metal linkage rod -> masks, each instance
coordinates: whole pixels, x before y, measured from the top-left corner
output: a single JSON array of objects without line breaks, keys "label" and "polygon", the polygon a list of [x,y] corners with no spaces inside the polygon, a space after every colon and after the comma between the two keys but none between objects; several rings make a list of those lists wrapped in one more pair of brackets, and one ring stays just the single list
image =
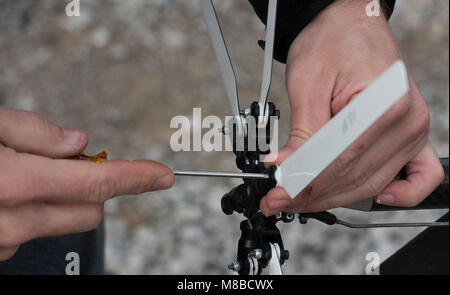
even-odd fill
[{"label": "metal linkage rod", "polygon": [[360,224],[356,224],[347,222],[339,219],[333,214],[324,210],[323,212],[311,213],[300,213],[299,216],[300,223],[305,224],[308,220],[310,218],[314,219],[329,225],[339,224],[346,227],[355,229],[370,228],[382,228],[405,227],[432,227],[449,226],[449,222],[425,222],[403,223],[380,223]]},{"label": "metal linkage rod", "polygon": [[269,175],[267,174],[253,173],[242,173],[226,172],[222,172],[200,171],[185,171],[175,170],[173,171],[175,175],[184,176],[190,176],[211,177],[217,177],[238,178],[243,178],[264,179],[269,179]]},{"label": "metal linkage rod", "polygon": [[426,227],[445,226],[449,226],[449,222],[429,222],[407,223],[384,223],[362,224],[356,224],[350,223],[337,219],[335,224],[339,224],[350,228],[378,228],[399,227]]}]

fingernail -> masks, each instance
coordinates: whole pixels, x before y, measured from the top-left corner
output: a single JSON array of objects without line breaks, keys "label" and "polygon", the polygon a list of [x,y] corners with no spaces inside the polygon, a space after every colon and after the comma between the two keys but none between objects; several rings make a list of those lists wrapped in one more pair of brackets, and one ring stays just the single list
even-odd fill
[{"label": "fingernail", "polygon": [[174,176],[171,174],[170,174],[162,177],[161,177],[154,182],[153,187],[154,190],[161,190],[170,188],[173,185],[174,181]]},{"label": "fingernail", "polygon": [[72,129],[64,129],[64,143],[70,145],[77,146],[81,145],[84,137],[84,134],[78,130]]},{"label": "fingernail", "polygon": [[393,196],[389,194],[384,194],[377,196],[375,199],[376,203],[380,204],[384,204],[389,205],[394,204],[395,200]]}]

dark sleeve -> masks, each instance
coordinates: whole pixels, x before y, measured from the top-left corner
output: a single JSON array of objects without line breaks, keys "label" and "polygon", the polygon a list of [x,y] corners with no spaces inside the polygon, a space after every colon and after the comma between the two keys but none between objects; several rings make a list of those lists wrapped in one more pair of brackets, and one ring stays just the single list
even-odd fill
[{"label": "dark sleeve", "polygon": [[[285,64],[287,57],[288,51],[291,44],[304,27],[306,27],[314,18],[318,14],[329,5],[335,1],[333,0],[278,0],[275,40],[274,47],[274,59]],[[249,0],[260,20],[266,25],[268,4],[268,0]],[[393,11],[396,0],[382,0],[381,5],[388,20]],[[264,41],[259,41],[260,46],[264,47]]]}]

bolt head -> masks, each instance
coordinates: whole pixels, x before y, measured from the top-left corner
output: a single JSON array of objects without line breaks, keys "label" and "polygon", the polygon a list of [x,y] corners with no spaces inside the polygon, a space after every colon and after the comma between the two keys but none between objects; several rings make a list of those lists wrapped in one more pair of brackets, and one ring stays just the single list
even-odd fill
[{"label": "bolt head", "polygon": [[250,115],[251,113],[251,112],[250,108],[246,108],[246,109],[241,110],[241,115],[246,116]]},{"label": "bolt head", "polygon": [[289,258],[290,253],[289,252],[288,250],[284,250],[282,254],[282,258],[285,260],[288,260]]},{"label": "bolt head", "polygon": [[251,251],[250,254],[253,257],[257,259],[260,259],[262,256],[262,250],[260,249],[255,249]]},{"label": "bolt head", "polygon": [[239,271],[241,267],[239,262],[238,261],[234,261],[234,262],[229,265],[228,264],[228,269],[232,270],[233,271],[237,272]]},{"label": "bolt head", "polygon": [[307,224],[307,223],[309,219],[308,217],[300,217],[300,223],[303,224]]}]

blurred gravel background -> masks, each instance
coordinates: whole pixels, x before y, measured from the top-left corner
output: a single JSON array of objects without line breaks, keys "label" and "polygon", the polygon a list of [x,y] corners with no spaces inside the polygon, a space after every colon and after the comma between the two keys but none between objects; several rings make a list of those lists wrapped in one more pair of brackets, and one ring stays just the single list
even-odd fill
[{"label": "blurred gravel background", "polygon": [[[106,148],[111,158],[137,159],[146,158],[160,161],[173,168],[203,170],[235,170],[233,153],[172,152],[169,146],[171,118],[177,115],[192,116],[192,107],[202,107],[202,115],[229,115],[223,86],[198,5],[200,1],[164,0],[81,0],[81,17],[67,17],[64,12],[67,1],[45,0],[0,0],[0,105],[38,112],[62,126],[85,129],[90,136],[89,154]],[[240,181],[183,178],[170,190],[136,197],[126,196],[109,201],[106,206],[106,260],[108,272],[116,274],[218,274],[229,273],[225,266],[235,258],[241,216],[225,216],[220,209],[220,197]],[[449,84],[449,1],[399,0],[391,24],[408,65],[430,109],[432,117],[432,142],[441,156],[448,156]],[[366,252],[377,251],[383,260],[421,230],[415,229],[386,229],[357,231],[310,222],[303,226],[296,223],[280,226],[286,247],[292,253],[284,269],[291,274],[364,274]],[[256,40],[264,37],[264,28],[245,0],[226,0],[216,4],[239,84],[241,105],[248,105],[259,93],[263,53],[256,45]],[[336,213],[349,220],[357,222],[433,220],[444,212],[421,212],[364,214],[337,208]],[[276,63],[270,96],[281,110],[280,142],[284,143],[288,131],[289,111],[284,85],[284,66]]]}]

